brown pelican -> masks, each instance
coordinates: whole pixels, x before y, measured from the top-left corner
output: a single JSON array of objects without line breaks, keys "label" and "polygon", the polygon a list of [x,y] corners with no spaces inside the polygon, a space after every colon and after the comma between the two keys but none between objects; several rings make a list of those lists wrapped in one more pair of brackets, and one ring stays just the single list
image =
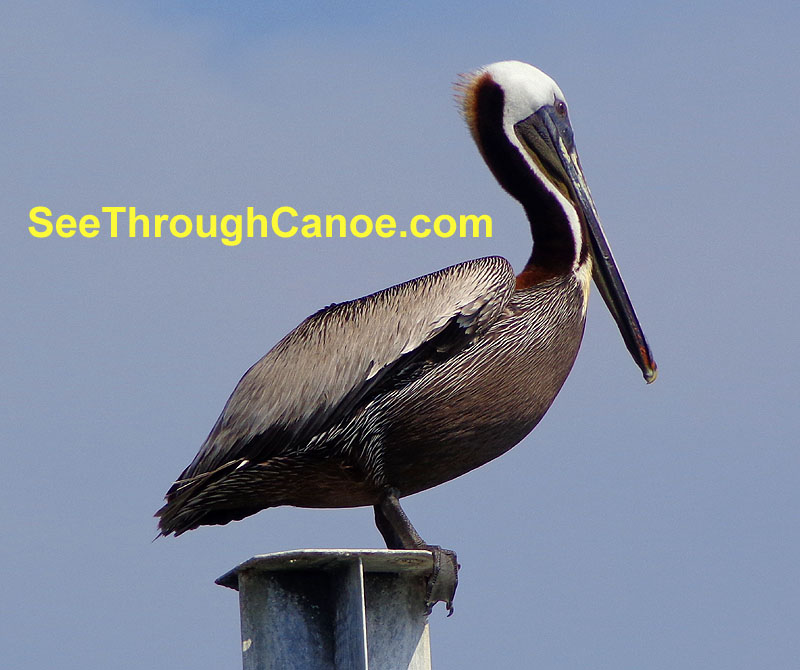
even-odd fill
[{"label": "brown pelican", "polygon": [[576,151],[565,98],[556,83],[541,71],[522,62],[500,62],[468,74],[459,85],[462,110],[476,144],[499,184],[522,205],[530,223],[534,250],[520,275],[500,256],[465,262],[352,301],[328,306],[303,322],[243,375],[197,455],[166,494],[166,503],[157,513],[161,535],[179,534],[205,524],[225,524],[273,506],[324,507],[374,506],[376,524],[389,548],[432,550],[435,568],[428,589],[429,606],[442,599],[450,609],[458,572],[454,553],[425,543],[404,514],[398,499],[453,479],[503,454],[529,433],[549,408],[571,369],[582,339],[590,282],[593,277],[647,383],[656,378],[656,367],[604,236]]}]

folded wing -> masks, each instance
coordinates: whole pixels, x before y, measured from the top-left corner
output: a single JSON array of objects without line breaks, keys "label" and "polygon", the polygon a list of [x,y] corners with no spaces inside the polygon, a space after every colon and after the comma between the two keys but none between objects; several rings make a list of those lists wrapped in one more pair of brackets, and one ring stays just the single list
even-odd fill
[{"label": "folded wing", "polygon": [[304,321],[245,373],[227,402],[219,418],[195,458],[167,493],[167,503],[158,513],[163,534],[175,531],[168,522],[182,506],[210,483],[218,480],[236,469],[303,448],[311,439],[345,420],[379,394],[404,386],[434,364],[464,349],[502,314],[514,290],[515,278],[510,264],[504,258],[490,257],[462,263],[355,300],[326,307]]}]

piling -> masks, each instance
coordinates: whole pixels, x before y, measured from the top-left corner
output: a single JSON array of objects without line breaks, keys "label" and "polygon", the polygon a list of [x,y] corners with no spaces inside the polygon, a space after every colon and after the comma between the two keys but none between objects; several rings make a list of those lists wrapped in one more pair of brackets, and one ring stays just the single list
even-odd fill
[{"label": "piling", "polygon": [[338,549],[305,549],[254,556],[218,579],[216,583],[239,591],[244,670],[431,670],[430,645],[426,606],[426,581],[433,569],[433,555],[426,551]]}]

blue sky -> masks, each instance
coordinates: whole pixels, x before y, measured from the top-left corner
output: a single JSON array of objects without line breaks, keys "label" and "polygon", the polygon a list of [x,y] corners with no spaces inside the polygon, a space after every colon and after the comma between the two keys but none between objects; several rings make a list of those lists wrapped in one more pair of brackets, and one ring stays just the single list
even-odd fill
[{"label": "blue sky", "polygon": [[[7,667],[239,667],[237,596],[212,580],[254,554],[301,547],[381,546],[370,510],[268,510],[242,522],[151,543],[162,494],[195,453],[241,374],[291,328],[321,306],[361,295],[465,259],[499,253],[521,268],[531,247],[523,211],[492,180],[457,113],[450,88],[458,73],[504,58],[527,60],[554,76],[568,98],[579,151],[601,218],[660,367],[658,382],[645,387],[599,297],[594,293],[581,355],[559,398],[534,433],[502,458],[458,480],[408,499],[404,506],[425,539],[457,550],[463,567],[454,618],[436,610],[431,620],[434,667],[661,668],[791,668],[799,656],[800,598],[798,520],[797,285],[796,277],[800,95],[796,3],[585,3],[539,6],[535,3],[356,4],[270,3],[12,3],[0,28],[0,69],[3,75],[1,300],[4,478],[0,500],[5,574],[0,655]],[[418,213],[489,213],[495,222],[493,239],[248,240],[230,249],[214,239],[34,239],[27,231],[30,207],[80,215],[122,203],[150,213],[222,213],[290,205],[303,212],[388,213],[403,221]]]}]

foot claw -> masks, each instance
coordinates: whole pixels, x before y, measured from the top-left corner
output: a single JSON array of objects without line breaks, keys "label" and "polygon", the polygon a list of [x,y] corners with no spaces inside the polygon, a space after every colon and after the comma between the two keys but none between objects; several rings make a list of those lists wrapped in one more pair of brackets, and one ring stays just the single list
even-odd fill
[{"label": "foot claw", "polygon": [[431,613],[433,606],[438,602],[444,602],[450,617],[453,613],[453,600],[458,582],[458,572],[459,566],[455,552],[432,545],[427,545],[423,548],[433,553],[433,570],[427,582],[426,600],[427,614]]}]

